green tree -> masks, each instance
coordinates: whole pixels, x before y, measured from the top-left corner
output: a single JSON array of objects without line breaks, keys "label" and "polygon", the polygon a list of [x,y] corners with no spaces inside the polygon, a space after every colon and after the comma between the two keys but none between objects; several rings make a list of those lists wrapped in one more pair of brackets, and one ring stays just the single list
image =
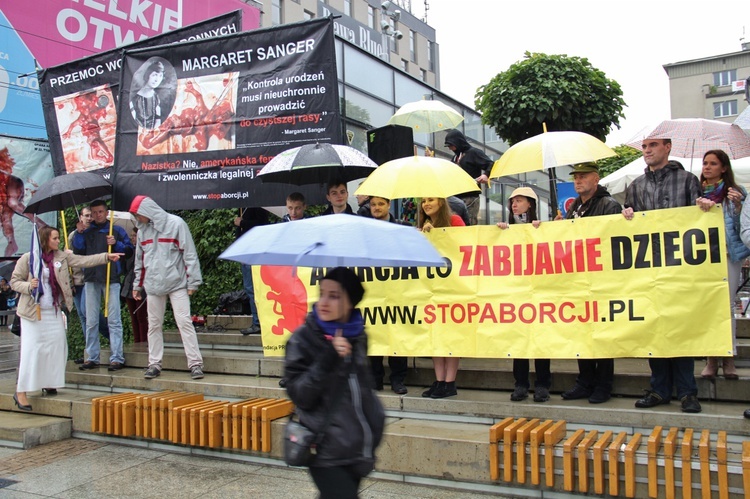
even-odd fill
[{"label": "green tree", "polygon": [[586,58],[525,52],[525,59],[512,65],[506,71],[498,74],[478,89],[475,98],[475,106],[482,114],[483,123],[492,126],[500,137],[512,144],[541,133],[545,122],[548,131],[581,131],[604,140],[612,125],[619,127],[619,120],[625,116],[622,112],[624,102],[620,85],[615,81],[607,78],[603,72],[593,67]]},{"label": "green tree", "polygon": [[617,155],[612,157],[602,159],[596,162],[599,167],[599,173],[602,178],[616,171],[642,156],[642,152],[634,148],[625,145],[621,145],[613,148]]}]

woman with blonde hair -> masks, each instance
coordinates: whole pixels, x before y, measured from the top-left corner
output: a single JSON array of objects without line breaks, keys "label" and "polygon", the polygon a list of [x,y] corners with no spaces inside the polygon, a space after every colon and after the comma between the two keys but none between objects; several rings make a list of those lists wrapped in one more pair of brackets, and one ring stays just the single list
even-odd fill
[{"label": "woman with blonde hair", "polygon": [[[451,213],[447,200],[443,198],[424,197],[419,203],[418,222],[417,228],[424,232],[429,232],[434,228],[466,226],[460,216]],[[433,357],[433,364],[436,378],[431,387],[422,393],[422,397],[438,399],[457,395],[455,383],[460,361],[460,357]]]},{"label": "woman with blonde hair", "polygon": [[[115,253],[103,253],[87,256],[76,255],[59,249],[60,241],[59,230],[46,226],[38,230],[41,248],[42,270],[40,278],[34,277],[30,270],[30,253],[26,253],[18,260],[11,279],[11,288],[21,295],[16,313],[20,318],[22,335],[17,387],[13,399],[16,406],[23,411],[31,411],[32,407],[27,398],[27,392],[41,389],[45,395],[57,395],[57,389],[65,386],[65,367],[67,359],[66,319],[62,308],[69,308],[74,304],[69,275],[69,267],[92,267],[105,264],[108,260],[116,262],[123,254]],[[38,296],[37,302],[32,293]]]}]

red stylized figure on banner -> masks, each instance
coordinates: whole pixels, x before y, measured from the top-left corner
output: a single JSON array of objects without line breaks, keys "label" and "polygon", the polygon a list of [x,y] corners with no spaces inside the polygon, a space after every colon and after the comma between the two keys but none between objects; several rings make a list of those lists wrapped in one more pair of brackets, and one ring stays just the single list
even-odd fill
[{"label": "red stylized figure on banner", "polygon": [[[0,151],[0,221],[2,225],[3,234],[7,241],[7,245],[5,251],[4,256],[8,257],[14,255],[18,249],[15,237],[13,222],[13,215],[16,214],[27,218],[33,222],[35,217],[31,214],[24,214],[25,207],[23,201],[25,190],[24,182],[19,178],[12,175],[15,162],[9,152],[7,146]],[[47,225],[40,220],[36,220],[40,227]]]},{"label": "red stylized figure on banner", "polygon": [[283,335],[285,331],[293,332],[298,327],[304,323],[307,312],[307,289],[297,275],[294,277],[290,285],[289,280],[292,270],[291,266],[261,266],[261,280],[272,289],[267,293],[266,298],[273,302],[273,310],[276,317],[276,322],[271,328],[272,333],[276,335]]},{"label": "red stylized figure on banner", "polygon": [[106,118],[107,114],[106,108],[110,100],[104,95],[98,96],[96,92],[88,92],[75,96],[73,100],[74,105],[79,115],[70,125],[67,131],[63,132],[63,138],[68,139],[71,135],[74,128],[79,125],[82,134],[89,145],[89,157],[93,160],[107,164],[111,164],[113,160],[113,156],[101,136],[101,131],[100,120]]},{"label": "red stylized figure on banner", "polygon": [[[206,106],[201,89],[191,80],[186,81],[184,89],[186,93],[192,95],[196,102],[195,106],[186,108],[179,114],[172,114],[154,131],[141,135],[139,139],[144,148],[149,149],[166,140],[173,135],[179,135],[183,137],[194,136],[195,142],[193,149],[197,151],[203,151],[207,150],[210,137],[215,136],[220,140],[227,138],[231,129],[231,118],[235,115],[231,101],[231,93],[228,87],[232,80],[228,77],[224,77],[223,82],[225,90],[211,109]],[[184,143],[182,150],[173,152],[186,152],[188,148]]]}]

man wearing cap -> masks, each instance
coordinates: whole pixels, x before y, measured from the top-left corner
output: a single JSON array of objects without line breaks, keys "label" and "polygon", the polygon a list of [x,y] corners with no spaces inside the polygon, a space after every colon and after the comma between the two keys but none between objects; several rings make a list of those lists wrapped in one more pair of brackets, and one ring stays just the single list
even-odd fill
[{"label": "man wearing cap", "polygon": [[[405,381],[408,370],[408,358],[389,356],[388,361],[390,372],[390,381],[392,390],[397,394],[402,395],[409,392],[405,385]],[[402,222],[395,218],[390,212],[391,204],[390,200],[385,198],[370,195],[369,200],[370,216],[377,220],[411,226],[408,222]],[[372,372],[377,390],[383,390],[383,380],[385,373],[383,362],[383,356],[369,356],[371,364]]]},{"label": "man wearing cap", "polygon": [[[473,178],[476,180],[477,184],[488,183],[488,177],[487,176],[494,162],[481,150],[475,147],[471,146],[467,139],[460,131],[452,129],[447,131],[445,139],[445,146],[449,148],[454,154],[452,161],[457,164]],[[479,193],[476,191],[459,194],[456,196],[464,201],[469,213],[470,225],[477,225],[478,221],[479,203]]]},{"label": "man wearing cap", "polygon": [[135,262],[135,276],[132,293],[135,300],[141,300],[141,290],[145,290],[148,295],[147,305],[148,313],[148,346],[149,354],[148,367],[144,375],[146,379],[156,378],[161,374],[163,353],[163,323],[167,297],[171,304],[175,321],[180,332],[192,379],[204,378],[203,362],[190,312],[190,297],[202,283],[202,278],[198,256],[189,228],[180,217],[167,213],[149,197],[139,195],[133,199],[129,211],[135,216],[138,229]]},{"label": "man wearing cap", "polygon": [[[618,202],[612,198],[607,189],[598,184],[600,179],[598,166],[594,163],[583,163],[574,166],[571,174],[574,184],[574,188],[578,196],[568,210],[565,218],[570,219],[617,214],[621,212],[622,208]],[[562,394],[563,399],[570,400],[586,398],[593,404],[604,403],[610,399],[614,375],[614,359],[578,359],[579,373],[574,387]]]},{"label": "man wearing cap", "polygon": [[[628,220],[632,220],[636,211],[641,211],[689,206],[694,206],[698,197],[703,193],[697,176],[685,171],[679,162],[668,160],[672,145],[671,139],[647,138],[642,141],[643,158],[647,166],[643,175],[635,179],[627,189],[625,207],[621,213]],[[650,408],[670,403],[673,385],[677,387],[677,395],[684,413],[701,413],[701,406],[697,398],[697,386],[694,375],[694,359],[690,356],[676,358],[648,358],[651,371],[651,388],[646,391],[646,396],[634,403],[637,408]]]}]

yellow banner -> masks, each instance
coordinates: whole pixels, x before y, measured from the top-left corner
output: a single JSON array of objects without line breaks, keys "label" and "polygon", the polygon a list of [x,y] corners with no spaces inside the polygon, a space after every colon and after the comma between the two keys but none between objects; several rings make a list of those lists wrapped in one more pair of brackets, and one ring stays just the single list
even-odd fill
[{"label": "yellow banner", "polygon": [[[371,355],[446,356],[489,358],[568,358],[725,356],[733,354],[723,214],[719,207],[704,214],[697,206],[637,213],[631,222],[618,215],[542,223],[537,230],[527,223],[502,230],[494,226],[459,227],[434,230],[427,236],[450,265],[444,268],[355,268],[363,279],[366,295],[359,307],[364,315]],[[326,269],[298,268],[295,276],[291,267],[253,267],[255,290],[266,356],[282,356],[289,334],[300,324],[318,295],[318,284]]]}]

